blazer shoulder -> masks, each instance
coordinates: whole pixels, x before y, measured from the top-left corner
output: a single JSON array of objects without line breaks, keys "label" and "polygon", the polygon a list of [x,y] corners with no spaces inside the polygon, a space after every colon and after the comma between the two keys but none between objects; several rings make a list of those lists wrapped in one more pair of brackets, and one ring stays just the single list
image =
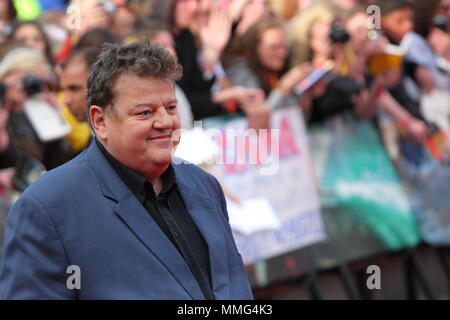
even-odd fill
[{"label": "blazer shoulder", "polygon": [[75,158],[63,165],[45,173],[36,181],[29,186],[24,192],[21,197],[26,196],[29,194],[33,194],[36,198],[41,199],[52,197],[57,197],[61,194],[74,189],[81,184],[86,182],[86,177],[91,176],[92,171],[85,153],[85,151]]}]

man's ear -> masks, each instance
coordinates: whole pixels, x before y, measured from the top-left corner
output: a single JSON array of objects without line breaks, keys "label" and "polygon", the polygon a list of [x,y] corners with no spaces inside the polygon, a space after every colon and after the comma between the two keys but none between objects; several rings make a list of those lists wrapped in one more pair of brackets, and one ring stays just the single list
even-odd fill
[{"label": "man's ear", "polygon": [[92,127],[97,137],[102,141],[106,141],[107,139],[106,117],[106,114],[105,109],[95,105],[92,105],[89,110],[89,114],[91,122]]}]

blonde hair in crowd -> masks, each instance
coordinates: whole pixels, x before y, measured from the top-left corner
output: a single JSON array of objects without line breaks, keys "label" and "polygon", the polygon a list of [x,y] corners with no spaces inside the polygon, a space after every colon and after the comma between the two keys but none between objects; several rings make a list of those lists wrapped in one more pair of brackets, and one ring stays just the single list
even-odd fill
[{"label": "blonde hair in crowd", "polygon": [[317,23],[332,23],[336,9],[332,4],[327,1],[322,1],[301,12],[288,23],[287,32],[291,58],[290,65],[294,66],[302,63],[308,61],[310,53],[309,42],[309,34],[312,27]]},{"label": "blonde hair in crowd", "polygon": [[30,48],[20,47],[12,50],[5,55],[1,61],[0,66],[0,79],[4,78],[7,75],[23,72],[32,71],[36,71],[44,73],[47,73],[51,71],[51,67],[47,61],[43,53]]}]

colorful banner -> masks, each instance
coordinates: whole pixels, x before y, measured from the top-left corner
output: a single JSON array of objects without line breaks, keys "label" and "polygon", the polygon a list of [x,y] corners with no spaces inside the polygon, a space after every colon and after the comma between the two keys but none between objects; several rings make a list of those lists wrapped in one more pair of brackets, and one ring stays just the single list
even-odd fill
[{"label": "colorful banner", "polygon": [[[267,222],[267,228],[250,234],[235,231],[240,226],[243,231],[246,221],[234,221],[240,219],[235,215],[256,214],[251,212],[245,212],[244,208],[230,217],[231,225],[235,225],[234,235],[238,248],[246,265],[262,259],[267,259],[322,241],[326,238],[322,221],[320,214],[318,194],[313,179],[311,164],[303,119],[300,110],[294,107],[281,110],[274,112],[271,119],[271,129],[265,134],[253,134],[247,130],[248,122],[244,119],[233,120],[221,125],[215,139],[221,151],[220,160],[221,164],[215,167],[217,173],[227,188],[251,207],[258,209],[253,222],[261,224],[258,218]],[[273,218],[265,214],[266,208],[264,198],[277,216]],[[239,207],[229,201],[229,214],[233,215],[230,207]],[[279,220],[279,226],[273,220]]]}]

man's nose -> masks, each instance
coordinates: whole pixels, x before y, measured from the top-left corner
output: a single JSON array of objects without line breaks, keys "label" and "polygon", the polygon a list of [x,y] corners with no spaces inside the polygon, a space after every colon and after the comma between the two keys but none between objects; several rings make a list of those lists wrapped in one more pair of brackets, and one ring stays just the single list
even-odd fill
[{"label": "man's nose", "polygon": [[166,107],[161,107],[157,109],[157,117],[154,122],[154,127],[158,129],[168,129],[172,128],[173,124],[173,120],[172,119],[165,108]]},{"label": "man's nose", "polygon": [[71,103],[72,98],[71,100],[70,94],[64,93],[64,97],[63,100],[64,104],[70,107]]}]

